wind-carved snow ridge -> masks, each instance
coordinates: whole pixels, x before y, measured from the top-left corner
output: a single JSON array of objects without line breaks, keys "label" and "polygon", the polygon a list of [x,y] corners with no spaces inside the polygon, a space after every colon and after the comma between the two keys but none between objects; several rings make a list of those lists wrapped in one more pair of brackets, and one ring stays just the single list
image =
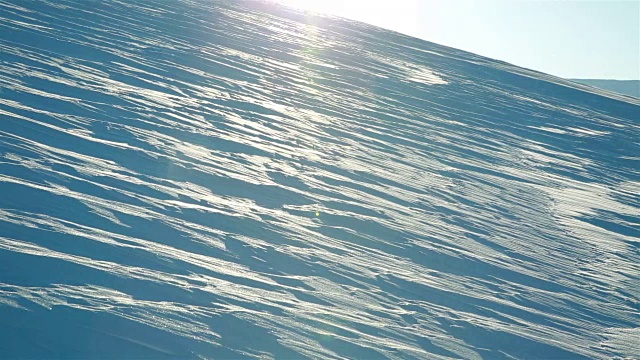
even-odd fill
[{"label": "wind-carved snow ridge", "polygon": [[407,359],[590,358],[639,357],[640,240],[640,107],[628,98],[607,98],[543,74],[350,21],[309,16],[268,3],[213,1],[65,1],[13,2],[0,0],[0,325],[2,358],[374,358]]}]

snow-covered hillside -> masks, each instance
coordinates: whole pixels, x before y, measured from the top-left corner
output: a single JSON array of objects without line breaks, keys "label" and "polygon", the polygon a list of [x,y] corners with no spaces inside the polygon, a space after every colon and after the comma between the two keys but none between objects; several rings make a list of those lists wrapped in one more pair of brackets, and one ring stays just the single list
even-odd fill
[{"label": "snow-covered hillside", "polygon": [[617,80],[595,79],[571,79],[572,81],[602,89],[637,98],[640,98],[640,80]]},{"label": "snow-covered hillside", "polygon": [[0,358],[385,358],[394,359],[603,358],[640,356],[640,100],[593,93],[594,89],[497,61],[342,19],[313,17],[268,3],[196,0],[0,1]]}]

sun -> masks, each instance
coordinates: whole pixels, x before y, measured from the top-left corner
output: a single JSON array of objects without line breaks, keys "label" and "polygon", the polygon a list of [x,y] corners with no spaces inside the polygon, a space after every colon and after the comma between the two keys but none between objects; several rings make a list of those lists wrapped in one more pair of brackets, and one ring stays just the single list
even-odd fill
[{"label": "sun", "polygon": [[343,16],[349,12],[349,8],[353,7],[353,2],[341,0],[275,0],[279,3],[291,7],[316,13]]},{"label": "sun", "polygon": [[441,3],[441,0],[405,0],[381,1],[363,0],[275,0],[275,2],[294,8],[314,13],[333,15],[363,22],[402,32],[406,34],[413,34],[417,33],[423,21],[421,21],[421,10],[428,6],[430,12],[437,12],[438,8]]}]

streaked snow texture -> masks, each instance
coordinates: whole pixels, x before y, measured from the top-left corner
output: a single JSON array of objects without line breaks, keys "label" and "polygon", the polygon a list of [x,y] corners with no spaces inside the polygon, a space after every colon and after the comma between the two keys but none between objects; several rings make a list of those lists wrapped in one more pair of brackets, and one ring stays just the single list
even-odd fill
[{"label": "streaked snow texture", "polygon": [[400,359],[477,358],[605,358],[640,355],[639,307],[640,287],[640,103],[518,67],[347,20],[313,17],[265,3],[190,1],[0,1],[0,357],[7,358],[378,358]]}]

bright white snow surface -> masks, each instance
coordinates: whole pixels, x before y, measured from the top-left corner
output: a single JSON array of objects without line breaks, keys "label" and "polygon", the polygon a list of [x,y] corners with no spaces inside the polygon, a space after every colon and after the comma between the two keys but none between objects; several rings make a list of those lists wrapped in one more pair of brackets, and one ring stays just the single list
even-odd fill
[{"label": "bright white snow surface", "polygon": [[358,23],[312,16],[267,3],[192,1],[18,1],[0,0],[0,358],[387,358],[391,359],[486,358],[603,358],[640,356],[639,305],[640,283],[640,103],[503,63]]}]

